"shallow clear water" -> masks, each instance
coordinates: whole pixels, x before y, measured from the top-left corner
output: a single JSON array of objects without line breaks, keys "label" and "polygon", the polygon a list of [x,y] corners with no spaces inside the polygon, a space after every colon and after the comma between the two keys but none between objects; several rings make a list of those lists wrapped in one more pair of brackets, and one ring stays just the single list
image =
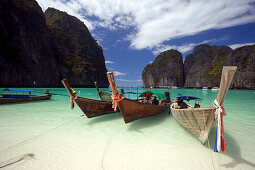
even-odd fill
[{"label": "shallow clear water", "polygon": [[[57,95],[54,95],[52,100],[15,104],[0,105],[0,166],[4,169],[30,170],[51,169],[57,170],[68,169],[133,169],[201,169],[255,169],[255,94],[253,90],[230,90],[226,97],[224,107],[227,113],[224,119],[225,138],[227,146],[227,152],[222,154],[214,153],[213,149],[215,133],[216,128],[214,127],[209,135],[210,149],[207,144],[203,146],[198,139],[191,133],[179,125],[167,111],[157,115],[125,124],[120,113],[115,113],[89,119],[85,117],[81,117],[82,113],[77,105],[71,111],[69,97]],[[174,89],[170,90],[172,98],[178,94],[188,95],[200,97],[204,99],[200,106],[211,106],[217,95],[217,91],[192,89]],[[74,90],[80,91],[80,96],[95,99],[99,99],[95,89],[86,89],[82,88]],[[68,94],[64,88],[58,88],[54,89],[50,89],[50,92],[58,94]],[[34,153],[34,158],[27,157],[20,161],[17,160],[27,153]],[[132,98],[136,98],[136,95],[126,95],[126,97]],[[169,91],[166,89],[152,89],[158,91]],[[129,87],[124,90],[129,92]],[[42,92],[44,89],[36,89]],[[133,92],[138,90],[134,87]],[[145,89],[138,89],[139,92]],[[109,89],[103,89],[105,92]]]}]

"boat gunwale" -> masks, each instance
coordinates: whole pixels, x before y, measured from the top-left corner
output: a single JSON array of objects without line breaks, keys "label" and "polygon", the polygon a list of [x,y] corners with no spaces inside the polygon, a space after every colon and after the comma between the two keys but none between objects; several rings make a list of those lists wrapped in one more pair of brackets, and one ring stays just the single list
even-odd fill
[{"label": "boat gunwale", "polygon": [[91,99],[83,97],[81,97],[77,95],[76,96],[74,99],[75,100],[86,100],[96,103],[104,103],[108,104],[109,103],[113,103],[111,101],[107,101],[101,100]]},{"label": "boat gunwale", "polygon": [[207,110],[214,110],[212,109],[216,110],[216,108],[212,106],[211,107],[207,107],[193,108],[195,107],[189,108],[179,109],[173,108],[173,104],[169,107],[172,109],[176,111],[180,110],[185,111],[189,111],[190,110],[194,111]]},{"label": "boat gunwale", "polygon": [[[129,100],[133,102],[141,105],[145,105],[154,106],[159,108],[164,107],[169,107],[170,105],[171,104],[165,105],[156,105],[149,103],[139,102],[139,101],[126,98],[122,100]],[[121,100],[120,102],[122,102]]]}]

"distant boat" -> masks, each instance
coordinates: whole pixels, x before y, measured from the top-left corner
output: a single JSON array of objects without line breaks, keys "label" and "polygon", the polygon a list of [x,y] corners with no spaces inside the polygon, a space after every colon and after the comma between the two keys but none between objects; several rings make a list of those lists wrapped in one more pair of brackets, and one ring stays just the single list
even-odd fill
[{"label": "distant boat", "polygon": [[[169,107],[170,103],[165,105],[155,105],[148,103],[141,102],[136,100],[132,100],[125,98],[120,97],[118,90],[116,88],[114,77],[112,72],[108,72],[107,74],[108,80],[112,89],[113,93],[113,94],[117,100],[116,102],[121,112],[124,119],[125,123],[127,123],[143,118],[155,115],[167,110]],[[148,92],[152,93],[154,92],[148,91]]]},{"label": "distant boat", "polygon": [[112,101],[111,94],[106,92],[104,92],[100,90],[99,89],[97,85],[97,82],[94,82],[95,86],[97,90],[98,95],[99,95],[101,100],[104,101]]},{"label": "distant boat", "polygon": [[[221,112],[223,108],[222,108],[224,101],[225,96],[228,90],[231,83],[237,67],[233,66],[224,66],[222,72],[220,88],[218,95],[213,104],[213,106],[209,107],[202,107],[201,109],[199,105],[195,105],[195,107],[188,105],[183,102],[183,99],[188,101],[192,100],[192,96],[184,96],[185,98],[176,102],[171,105],[171,112],[174,117],[178,123],[189,130],[195,135],[203,142],[201,143],[205,143],[208,139],[209,134],[212,128],[219,119],[217,118],[222,118],[222,114],[224,114],[225,113]],[[182,108],[178,108],[182,106],[186,106]]]},{"label": "distant boat", "polygon": [[17,103],[23,102],[27,102],[43,100],[50,100],[52,95],[46,92],[46,94],[41,96],[35,94],[35,90],[33,89],[28,89],[10,88],[5,88],[2,93],[2,95],[0,99],[0,104]]},{"label": "distant boat", "polygon": [[172,86],[172,89],[178,89],[180,88],[176,86]]},{"label": "distant boat", "polygon": [[102,115],[109,114],[114,112],[114,110],[112,107],[112,102],[110,101],[103,101],[90,99],[77,96],[77,94],[73,92],[73,91],[69,85],[66,79],[63,79],[62,82],[68,92],[75,102],[80,108],[87,117],[90,118]]},{"label": "distant boat", "polygon": [[208,90],[208,87],[203,87],[202,90]]},{"label": "distant boat", "polygon": [[219,88],[218,87],[214,87],[210,90],[219,90]]}]

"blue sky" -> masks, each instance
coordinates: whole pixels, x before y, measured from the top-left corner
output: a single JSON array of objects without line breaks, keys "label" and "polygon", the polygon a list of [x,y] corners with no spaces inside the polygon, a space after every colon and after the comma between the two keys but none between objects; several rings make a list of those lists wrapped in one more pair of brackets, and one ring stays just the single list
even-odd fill
[{"label": "blue sky", "polygon": [[179,51],[183,54],[183,59],[188,54],[192,53],[194,47],[199,44],[206,43],[212,45],[227,45],[234,49],[241,46],[255,44],[255,0],[139,0],[68,0],[37,0],[43,11],[49,7],[53,7],[62,11],[66,11],[69,14],[75,16],[85,23],[92,35],[98,42],[102,46],[106,62],[107,69],[114,72],[117,85],[122,86],[133,86],[142,85],[141,76],[143,70],[146,65],[154,61],[155,57],[161,52],[171,49],[175,49]]}]

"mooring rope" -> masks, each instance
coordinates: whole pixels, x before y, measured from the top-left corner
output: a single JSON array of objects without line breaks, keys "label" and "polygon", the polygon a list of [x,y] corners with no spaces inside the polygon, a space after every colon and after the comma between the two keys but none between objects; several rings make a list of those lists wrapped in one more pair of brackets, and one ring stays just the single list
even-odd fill
[{"label": "mooring rope", "polygon": [[112,132],[108,137],[107,143],[104,150],[103,154],[101,158],[101,168],[104,170],[105,170],[104,165],[103,167],[104,162],[104,158],[106,154],[110,147],[112,135],[114,133]]},{"label": "mooring rope", "polygon": [[[212,162],[213,168],[215,170],[213,159],[211,153],[210,149],[211,151],[210,147],[209,138],[208,139],[209,136],[208,134],[207,141],[209,142],[207,142],[209,150],[208,149],[210,156]],[[207,130],[206,127],[205,117],[204,114],[204,109],[203,112],[203,116],[204,120],[205,130]]]},{"label": "mooring rope", "polygon": [[[104,165],[103,167],[104,163],[104,159],[111,145],[112,138],[114,131],[115,130],[117,126],[115,126],[109,135],[108,138],[104,151],[101,158],[101,168],[104,170],[105,170]],[[117,111],[116,113],[116,118],[117,116]]]},{"label": "mooring rope", "polygon": [[25,140],[21,142],[9,147],[5,149],[0,151],[0,155],[1,154],[7,151],[18,147],[23,145],[36,139],[53,131],[65,125],[70,124],[70,123],[76,121],[74,120],[78,120],[78,118],[76,118],[70,121],[60,125],[52,129],[42,133],[38,135]]}]

